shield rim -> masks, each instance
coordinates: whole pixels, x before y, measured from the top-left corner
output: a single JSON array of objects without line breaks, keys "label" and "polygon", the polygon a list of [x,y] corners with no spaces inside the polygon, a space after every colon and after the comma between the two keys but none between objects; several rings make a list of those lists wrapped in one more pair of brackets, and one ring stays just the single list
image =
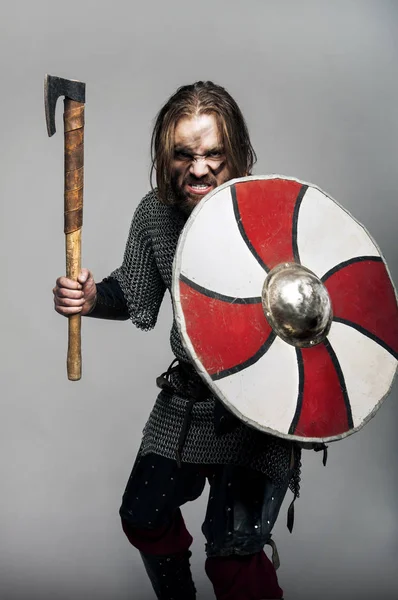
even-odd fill
[{"label": "shield rim", "polygon": [[284,439],[305,443],[333,442],[347,437],[362,429],[376,414],[384,401],[390,394],[397,376],[398,368],[398,362],[388,390],[384,395],[375,405],[373,409],[363,420],[359,425],[346,432],[334,436],[320,437],[306,437],[283,433],[266,426],[261,426],[241,413],[235,406],[231,405],[221,392],[217,388],[198,358],[186,331],[185,316],[181,307],[179,277],[181,270],[181,251],[189,230],[197,215],[207,202],[217,193],[238,183],[249,181],[280,179],[297,182],[302,185],[306,185],[319,191],[336,204],[363,229],[375,246],[386,269],[395,294],[396,301],[398,302],[397,290],[395,286],[388,266],[379,246],[363,224],[358,221],[352,214],[329,194],[325,192],[317,185],[294,177],[276,174],[267,175],[252,175],[232,179],[219,186],[207,194],[192,211],[185,224],[178,241],[173,262],[171,293],[176,324],[184,348],[190,360],[198,374],[214,395],[224,406],[242,422],[258,431]]}]

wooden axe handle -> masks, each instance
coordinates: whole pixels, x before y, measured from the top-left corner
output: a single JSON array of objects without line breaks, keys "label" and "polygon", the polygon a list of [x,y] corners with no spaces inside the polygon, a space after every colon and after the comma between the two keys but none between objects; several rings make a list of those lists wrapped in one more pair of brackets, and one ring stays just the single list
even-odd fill
[{"label": "wooden axe handle", "polygon": [[[65,98],[64,103],[64,144],[65,168],[64,191],[64,230],[66,238],[66,277],[76,281],[81,268],[81,233],[83,217],[84,150],[84,104]],[[81,379],[81,315],[73,315],[68,318],[68,344],[67,365],[68,379],[75,381]]]}]

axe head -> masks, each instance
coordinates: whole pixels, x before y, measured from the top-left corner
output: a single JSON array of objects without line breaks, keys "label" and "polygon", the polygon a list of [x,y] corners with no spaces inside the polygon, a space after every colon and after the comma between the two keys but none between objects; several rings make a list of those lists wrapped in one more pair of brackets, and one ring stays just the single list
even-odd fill
[{"label": "axe head", "polygon": [[56,131],[55,122],[55,110],[58,97],[62,96],[78,102],[85,103],[85,83],[78,81],[65,79],[47,74],[45,77],[44,88],[45,111],[48,135],[51,137]]}]

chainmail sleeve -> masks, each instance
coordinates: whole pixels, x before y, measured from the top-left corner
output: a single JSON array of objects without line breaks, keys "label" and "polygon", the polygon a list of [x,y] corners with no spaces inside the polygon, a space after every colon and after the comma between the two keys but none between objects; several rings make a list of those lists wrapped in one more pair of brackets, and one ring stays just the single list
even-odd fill
[{"label": "chainmail sleeve", "polygon": [[117,280],[125,297],[130,318],[137,327],[143,330],[150,330],[155,326],[162,301],[165,293],[166,287],[158,269],[154,253],[151,226],[151,210],[154,204],[154,194],[151,192],[142,199],[135,212],[131,224],[122,264],[119,268],[112,272],[110,276]]}]

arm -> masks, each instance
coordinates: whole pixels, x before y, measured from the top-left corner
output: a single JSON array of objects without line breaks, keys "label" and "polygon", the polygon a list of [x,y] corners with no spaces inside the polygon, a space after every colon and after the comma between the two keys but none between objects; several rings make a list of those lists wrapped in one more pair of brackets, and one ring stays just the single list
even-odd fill
[{"label": "arm", "polygon": [[84,268],[79,275],[77,282],[64,277],[58,278],[53,292],[54,298],[55,310],[60,314],[67,316],[74,314],[79,314],[96,318],[119,320],[125,320],[129,319],[129,314],[125,298],[119,284],[116,279],[109,277],[96,284],[91,272]]},{"label": "arm", "polygon": [[119,320],[126,320],[130,318],[135,325],[141,329],[148,330],[154,327],[162,300],[166,289],[157,267],[150,232],[151,212],[147,205],[148,201],[155,201],[148,195],[141,202],[133,218],[126,247],[122,265],[101,282],[96,284],[92,274],[88,269],[82,269],[77,282],[64,277],[59,277],[53,290],[55,309],[58,313],[67,316],[75,314],[97,318]]},{"label": "arm", "polygon": [[117,280],[112,277],[108,277],[101,282],[96,284],[97,294],[95,303],[92,309],[87,315],[87,316],[96,318],[118,320],[129,320],[129,314],[126,300]]}]

